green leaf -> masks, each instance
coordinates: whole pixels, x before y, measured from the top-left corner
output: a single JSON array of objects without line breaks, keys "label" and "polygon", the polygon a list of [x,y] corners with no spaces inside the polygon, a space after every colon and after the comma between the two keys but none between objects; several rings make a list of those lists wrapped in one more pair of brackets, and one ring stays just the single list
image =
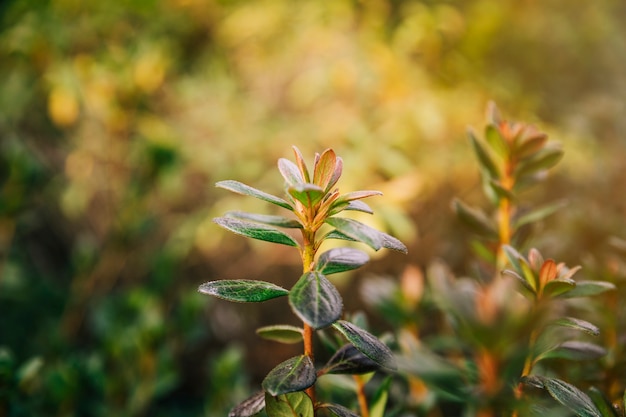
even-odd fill
[{"label": "green leaf", "polygon": [[488,173],[490,178],[497,179],[501,176],[498,168],[489,151],[480,141],[475,135],[471,128],[468,132],[468,136],[470,140],[472,146],[477,156],[480,165],[483,170]]},{"label": "green leaf", "polygon": [[225,214],[225,217],[229,217],[238,219],[243,220],[248,220],[253,222],[260,223],[272,226],[287,228],[296,228],[303,229],[301,223],[294,219],[287,218],[282,216],[271,215],[257,214],[238,211],[230,211]]},{"label": "green leaf", "polygon": [[198,289],[199,292],[230,301],[237,302],[261,302],[283,296],[288,295],[289,291],[272,283],[253,280],[241,280],[221,280],[208,282],[200,285]]},{"label": "green leaf", "polygon": [[342,163],[337,159],[335,152],[331,149],[326,149],[316,161],[314,168],[314,177],[313,182],[325,191],[328,191],[337,181],[341,174],[341,170],[339,170],[338,176],[336,171],[338,166],[341,167]]},{"label": "green leaf", "polygon": [[384,417],[386,407],[388,398],[390,385],[391,381],[391,377],[388,376],[379,386],[377,390],[374,395],[370,404],[370,417]]},{"label": "green leaf", "polygon": [[216,187],[222,188],[239,194],[251,196],[287,209],[293,211],[293,207],[288,202],[283,199],[259,190],[237,181],[233,180],[224,180],[216,183]]},{"label": "green leaf", "polygon": [[258,413],[265,408],[265,391],[259,391],[235,407],[229,412],[228,417],[249,417],[253,416]]},{"label": "green leaf", "polygon": [[366,244],[375,250],[378,250],[383,247],[405,253],[407,253],[407,249],[405,245],[397,239],[385,233],[379,231],[362,223],[352,219],[331,217],[326,219],[326,223],[336,228],[342,234],[352,239]]},{"label": "green leaf", "polygon": [[473,232],[486,237],[494,239],[498,237],[498,233],[494,224],[483,212],[470,207],[458,199],[454,199],[452,205],[453,209],[461,221],[465,224],[470,227]]},{"label": "green leaf", "polygon": [[289,302],[293,310],[299,318],[312,327],[316,329],[327,327],[336,321],[341,315],[343,304],[340,294],[332,283],[322,274],[318,272],[309,272],[302,275],[301,277],[291,290],[289,296]]},{"label": "green leaf", "polygon": [[[316,382],[316,371],[310,357],[305,355],[301,355],[289,359],[283,362],[270,371],[261,384],[263,388],[269,395],[276,396],[292,392],[305,390]],[[269,406],[266,400],[266,407],[270,407]]]},{"label": "green leaf", "polygon": [[258,328],[256,331],[257,335],[265,339],[287,344],[292,344],[302,342],[303,338],[303,329],[295,326],[287,325],[271,325]]},{"label": "green leaf", "polygon": [[563,327],[571,328],[582,331],[586,333],[595,336],[599,336],[600,332],[599,328],[593,324],[587,321],[576,318],[570,317],[564,317],[549,323],[552,325]]},{"label": "green leaf", "polygon": [[523,257],[515,248],[509,245],[504,245],[501,247],[510,263],[514,268],[515,270],[520,271],[521,269],[520,259],[524,258]]},{"label": "green leaf", "polygon": [[332,325],[341,333],[360,351],[375,362],[384,367],[394,370],[396,369],[395,359],[390,349],[376,337],[368,332],[344,320],[339,320]]},{"label": "green leaf", "polygon": [[568,279],[558,278],[558,279],[547,282],[543,290],[545,294],[551,297],[556,297],[566,293],[573,290],[576,286],[576,282],[572,279]]},{"label": "green leaf", "polygon": [[487,142],[490,146],[496,153],[502,157],[508,157],[510,151],[509,146],[505,139],[502,136],[497,126],[492,124],[488,124],[485,129],[485,138]]},{"label": "green leaf", "polygon": [[359,417],[359,415],[348,409],[340,405],[336,404],[324,403],[326,404],[320,404],[317,408],[324,408],[328,410],[333,414],[338,417]]},{"label": "green leaf", "polygon": [[498,200],[505,198],[512,201],[515,200],[515,196],[512,191],[505,188],[502,185],[498,180],[489,179],[488,184],[493,192],[498,196]]},{"label": "green leaf", "polygon": [[359,200],[365,198],[373,196],[379,196],[384,194],[380,191],[370,190],[362,190],[360,191],[356,191],[341,195],[336,202],[347,202],[355,200]]},{"label": "green leaf", "polygon": [[593,360],[598,359],[606,355],[606,350],[600,346],[591,343],[579,341],[567,341],[550,350],[539,355],[536,360],[538,362],[545,359],[564,359],[577,361],[582,360]]},{"label": "green leaf", "polygon": [[352,211],[356,211],[363,212],[369,214],[373,214],[374,212],[369,205],[364,202],[360,201],[350,201],[347,206],[344,207],[343,210]]},{"label": "green leaf", "polygon": [[294,185],[301,184],[305,182],[302,176],[298,167],[292,162],[284,158],[280,158],[278,161],[278,167],[281,174],[287,183],[288,184],[293,186]]},{"label": "green leaf", "polygon": [[574,386],[566,382],[557,379],[549,378],[541,378],[545,388],[550,394],[554,398],[560,403],[575,413],[580,417],[602,417],[602,415],[589,396]]},{"label": "green leaf", "polygon": [[311,400],[305,392],[294,392],[277,396],[266,394],[265,401],[268,416],[275,417],[314,417],[314,408]]},{"label": "green leaf", "polygon": [[522,285],[522,290],[526,296],[533,296],[536,294],[535,290],[529,282],[519,274],[514,271],[506,269],[502,271],[502,275],[514,278],[518,282]]},{"label": "green leaf", "polygon": [[514,220],[514,228],[520,228],[521,226],[539,221],[553,214],[562,208],[566,206],[568,202],[564,200],[561,200],[554,203],[544,206],[540,207],[525,214]]},{"label": "green leaf", "polygon": [[332,230],[323,237],[323,240],[328,239],[335,239],[348,241],[353,242],[357,242],[357,240],[350,237],[344,234],[337,230]]},{"label": "green leaf", "polygon": [[556,147],[545,147],[545,148],[519,163],[515,171],[516,177],[520,177],[533,174],[541,170],[545,170],[550,168],[557,164],[563,156],[563,150]]},{"label": "green leaf", "polygon": [[287,190],[291,196],[298,200],[306,207],[312,207],[320,201],[324,196],[324,190],[315,184],[305,183],[290,186]]},{"label": "green leaf", "polygon": [[592,296],[598,295],[608,291],[614,290],[616,289],[615,285],[609,282],[603,281],[576,281],[576,287],[570,291],[560,295],[560,297],[565,298],[574,298]]},{"label": "green leaf", "polygon": [[593,386],[589,388],[588,393],[590,397],[600,412],[603,417],[619,417],[616,411],[611,403],[605,395],[596,387]]},{"label": "green leaf", "polygon": [[249,222],[227,217],[220,217],[212,219],[214,222],[224,228],[236,234],[255,239],[291,246],[298,247],[298,244],[292,237],[281,231],[272,227],[256,223]]},{"label": "green leaf", "polygon": [[346,271],[356,269],[367,263],[369,260],[369,256],[364,252],[360,250],[351,248],[334,248],[323,253],[319,258],[315,267],[316,270],[323,274],[328,275]]},{"label": "green leaf", "polygon": [[376,371],[380,368],[379,364],[363,354],[351,344],[346,344],[336,351],[334,355],[329,360],[324,367],[321,372],[331,374],[349,374],[353,375],[360,374],[364,374]]}]

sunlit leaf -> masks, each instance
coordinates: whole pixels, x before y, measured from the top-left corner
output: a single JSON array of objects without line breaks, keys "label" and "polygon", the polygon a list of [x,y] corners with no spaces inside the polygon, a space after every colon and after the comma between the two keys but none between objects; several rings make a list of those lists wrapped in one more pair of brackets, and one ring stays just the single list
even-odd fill
[{"label": "sunlit leaf", "polygon": [[320,404],[317,408],[323,408],[328,410],[334,415],[338,417],[359,417],[359,415],[348,409],[340,405],[336,404],[324,403],[326,404]]},{"label": "sunlit leaf", "polygon": [[221,280],[208,282],[200,285],[198,291],[204,294],[210,295],[233,302],[261,302],[283,296],[288,295],[289,291],[272,283],[254,280],[241,280]]},{"label": "sunlit leaf", "polygon": [[272,226],[287,228],[302,228],[301,223],[294,219],[287,218],[282,216],[272,215],[266,215],[262,214],[250,213],[238,211],[230,211],[225,214],[225,217],[229,217],[236,218],[242,220],[248,220],[253,222],[260,223]]},{"label": "sunlit leaf", "polygon": [[562,208],[566,206],[568,202],[564,200],[561,200],[556,202],[533,210],[518,217],[513,223],[515,228],[518,228],[524,225],[536,222],[542,220],[547,217],[553,214]]},{"label": "sunlit leaf", "polygon": [[292,237],[281,231],[272,227],[261,224],[245,221],[227,217],[220,217],[212,219],[214,222],[224,228],[237,234],[255,239],[291,246],[298,247],[298,244]]},{"label": "sunlit leaf", "polygon": [[373,190],[360,190],[362,191],[357,191],[344,194],[339,197],[338,201],[350,201],[357,200],[373,196],[378,196],[382,195],[382,192]]},{"label": "sunlit leaf", "polygon": [[591,323],[577,318],[569,317],[564,317],[549,323],[552,325],[576,329],[584,332],[591,335],[598,336],[600,332],[599,328]]},{"label": "sunlit leaf", "polygon": [[603,417],[589,396],[574,386],[566,382],[557,379],[549,378],[542,378],[542,382],[544,387],[550,394],[554,398],[560,403],[577,414],[580,417]]},{"label": "sunlit leaf", "polygon": [[318,272],[309,272],[302,275],[298,281],[292,288],[289,295],[289,302],[294,312],[306,323],[316,329],[324,328],[335,322],[341,315],[343,307],[343,302],[339,293],[333,284],[322,274]]},{"label": "sunlit leaf", "polygon": [[284,158],[280,158],[278,161],[278,167],[281,174],[285,180],[289,185],[294,185],[301,184],[305,182],[302,176],[298,167],[292,162]]},{"label": "sunlit leaf", "polygon": [[407,254],[407,249],[405,245],[397,239],[385,233],[379,231],[358,221],[351,219],[333,217],[326,219],[326,222],[337,229],[340,233],[348,237],[366,244],[375,250],[379,250],[382,247],[402,252]]},{"label": "sunlit leaf", "polygon": [[480,141],[475,135],[471,129],[467,131],[472,147],[476,154],[479,161],[481,167],[489,174],[490,178],[496,179],[500,177],[500,173],[498,167],[489,151]]},{"label": "sunlit leaf", "polygon": [[576,281],[576,287],[570,291],[560,295],[560,297],[565,298],[572,298],[592,296],[598,295],[608,291],[615,290],[616,288],[614,284],[609,282],[603,281]]},{"label": "sunlit leaf", "polygon": [[315,269],[323,274],[328,275],[355,269],[365,264],[369,261],[369,256],[364,252],[360,250],[352,248],[334,248],[323,253],[319,258],[315,267]]},{"label": "sunlit leaf", "polygon": [[316,371],[310,357],[306,355],[301,355],[289,359],[283,362],[271,370],[264,379],[262,383],[263,389],[272,396],[276,396],[292,392],[304,390],[314,384],[316,380]]},{"label": "sunlit leaf", "polygon": [[475,233],[491,238],[497,238],[498,234],[494,223],[480,211],[470,207],[458,199],[454,199],[452,206],[459,219]]},{"label": "sunlit leaf", "polygon": [[229,412],[228,417],[249,417],[253,416],[261,411],[265,406],[265,391],[259,391],[235,407]]},{"label": "sunlit leaf", "polygon": [[326,149],[316,161],[314,168],[314,176],[313,183],[319,186],[323,190],[327,190],[335,184],[330,183],[335,174],[337,162],[337,158],[335,152],[331,149]]},{"label": "sunlit leaf", "polygon": [[303,338],[303,329],[295,326],[287,325],[272,325],[259,328],[256,331],[257,335],[265,339],[276,341],[281,343],[290,344],[302,342]]},{"label": "sunlit leaf", "polygon": [[302,203],[305,207],[312,207],[320,201],[324,195],[324,190],[318,186],[314,184],[306,183],[307,184],[298,184],[288,187],[289,194]]},{"label": "sunlit leaf", "polygon": [[283,199],[272,195],[249,186],[237,181],[231,180],[219,181],[221,182],[216,183],[216,187],[222,188],[240,194],[245,195],[252,196],[267,202],[280,206],[289,210],[293,211],[293,207],[289,203]]},{"label": "sunlit leaf", "polygon": [[305,392],[293,392],[277,396],[266,394],[265,402],[268,416],[275,417],[314,417],[314,408],[310,398]]},{"label": "sunlit leaf", "polygon": [[345,336],[356,348],[375,362],[389,369],[396,369],[395,359],[390,349],[375,336],[351,323],[344,320],[339,320],[332,326]]},{"label": "sunlit leaf", "polygon": [[358,350],[351,344],[347,344],[342,347],[331,357],[322,370],[323,373],[336,374],[363,374],[372,372],[380,369],[380,365]]},{"label": "sunlit leaf", "polygon": [[506,141],[502,136],[497,126],[493,124],[488,124],[485,129],[485,138],[487,142],[495,152],[503,158],[508,156],[510,151],[509,145]]}]

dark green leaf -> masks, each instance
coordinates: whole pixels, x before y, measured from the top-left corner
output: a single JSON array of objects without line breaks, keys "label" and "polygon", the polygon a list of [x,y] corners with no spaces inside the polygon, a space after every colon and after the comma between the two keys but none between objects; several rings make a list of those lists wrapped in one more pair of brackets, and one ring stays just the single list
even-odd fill
[{"label": "dark green leaf", "polygon": [[343,320],[339,320],[332,325],[349,340],[356,348],[375,362],[389,369],[396,369],[395,359],[390,349],[377,338],[368,332],[358,327],[353,324]]},{"label": "dark green leaf", "polygon": [[302,275],[301,277],[291,290],[289,296],[289,302],[294,312],[306,323],[316,329],[327,327],[336,321],[341,315],[343,304],[340,294],[332,283],[322,274],[318,272],[309,272]]},{"label": "dark green leaf", "polygon": [[324,194],[324,190],[318,186],[314,184],[307,183],[305,184],[298,184],[288,187],[288,191],[290,195],[302,203],[306,207],[312,207],[319,202],[323,198]]},{"label": "dark green leaf", "polygon": [[328,410],[333,414],[338,417],[359,417],[359,415],[344,407],[340,405],[336,404],[325,403],[320,405],[319,404],[319,408],[324,408]]},{"label": "dark green leaf", "polygon": [[480,235],[492,238],[497,238],[498,234],[494,223],[482,212],[468,206],[460,200],[455,199],[452,204],[453,209],[461,221],[472,229],[472,231]]},{"label": "dark green leaf", "polygon": [[276,396],[266,394],[265,401],[268,416],[275,417],[314,417],[314,408],[311,400],[305,392],[294,392]]},{"label": "dark green leaf", "polygon": [[561,200],[554,203],[538,208],[527,213],[521,216],[514,221],[514,228],[518,228],[524,225],[536,222],[541,220],[547,217],[556,212],[567,205],[567,201]]},{"label": "dark green leaf", "polygon": [[595,336],[599,336],[600,332],[599,328],[591,323],[584,320],[579,319],[571,317],[566,317],[559,319],[552,322],[549,324],[564,327],[571,328],[582,331],[586,333]]},{"label": "dark green leaf", "polygon": [[505,139],[502,136],[497,126],[490,124],[485,128],[485,138],[487,142],[490,146],[499,156],[503,158],[508,157],[510,151],[509,146]]},{"label": "dark green leaf", "polygon": [[616,289],[615,285],[609,282],[603,281],[576,281],[576,287],[570,291],[559,296],[565,298],[572,298],[592,296]]},{"label": "dark green leaf", "polygon": [[315,267],[315,269],[325,275],[342,272],[355,269],[365,264],[369,261],[369,256],[364,252],[360,250],[351,248],[334,248],[323,253],[319,258]]},{"label": "dark green leaf", "polygon": [[301,355],[289,359],[283,362],[270,371],[261,384],[263,388],[269,395],[276,396],[292,392],[304,390],[314,384],[316,380],[316,371],[310,357],[305,355]]},{"label": "dark green leaf", "polygon": [[616,411],[611,403],[605,395],[597,388],[592,386],[588,391],[590,397],[600,412],[603,417],[619,417]]},{"label": "dark green leaf", "polygon": [[543,385],[553,398],[574,412],[580,417],[602,417],[602,415],[589,396],[574,386],[566,382],[557,379],[547,378],[542,378]]},{"label": "dark green leaf", "polygon": [[551,168],[559,162],[563,155],[563,150],[555,147],[546,147],[529,158],[528,158],[520,162],[516,169],[515,176],[520,177],[536,173],[541,170],[545,170]]},{"label": "dark green leaf", "polygon": [[256,331],[257,335],[265,339],[276,341],[281,343],[290,344],[302,342],[303,338],[303,329],[298,327],[287,325],[272,325],[259,328]]},{"label": "dark green leaf", "polygon": [[600,346],[591,343],[579,341],[568,341],[559,345],[553,349],[543,353],[535,360],[540,361],[546,359],[564,359],[577,361],[580,360],[591,360],[598,359],[606,355],[606,350]]},{"label": "dark green leaf", "polygon": [[369,373],[379,369],[380,365],[359,351],[351,344],[347,344],[337,350],[324,367],[322,371],[324,373],[335,374],[353,374],[351,375]]},{"label": "dark green leaf", "polygon": [[205,294],[212,295],[216,297],[230,301],[239,302],[262,302],[271,299],[287,295],[289,291],[274,284],[267,282],[252,280],[220,280],[205,283],[200,285],[198,291]]},{"label": "dark green leaf", "polygon": [[294,219],[290,219],[282,216],[271,215],[257,214],[238,211],[230,211],[225,214],[225,217],[230,217],[239,219],[244,220],[248,220],[253,222],[260,223],[272,226],[287,228],[297,228],[301,229],[302,225],[298,221]]},{"label": "dark green leaf", "polygon": [[339,218],[333,217],[326,219],[326,222],[337,229],[340,233],[352,239],[366,244],[375,250],[378,250],[383,247],[401,252],[406,253],[408,248],[397,239],[385,233],[379,231],[353,219]]},{"label": "dark green leaf", "polygon": [[468,130],[468,136],[479,161],[481,168],[488,174],[490,178],[494,179],[498,179],[500,176],[499,170],[492,156],[489,151],[480,141],[475,135],[472,130]]},{"label": "dark green leaf", "polygon": [[289,210],[293,211],[293,207],[289,203],[283,199],[264,192],[249,186],[237,181],[231,180],[219,181],[221,182],[216,183],[216,186],[239,194],[251,196],[276,205],[280,206]]},{"label": "dark green leaf", "polygon": [[255,394],[244,401],[235,407],[229,412],[228,417],[249,417],[253,416],[261,411],[265,406],[265,391],[260,391]]},{"label": "dark green leaf", "polygon": [[301,184],[305,182],[300,172],[298,167],[292,162],[284,158],[280,158],[278,161],[278,167],[281,174],[287,183],[288,184],[293,186],[294,185]]},{"label": "dark green leaf", "polygon": [[255,239],[291,246],[298,247],[298,244],[292,237],[281,231],[272,227],[261,224],[249,222],[227,217],[220,217],[212,219],[214,222],[224,228],[237,234]]}]

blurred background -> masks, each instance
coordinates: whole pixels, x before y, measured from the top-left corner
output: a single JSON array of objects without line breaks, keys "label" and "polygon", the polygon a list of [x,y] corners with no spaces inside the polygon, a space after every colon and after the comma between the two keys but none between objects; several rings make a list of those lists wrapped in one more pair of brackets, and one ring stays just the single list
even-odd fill
[{"label": "blurred background", "polygon": [[567,197],[568,209],[540,225],[531,244],[547,255],[573,264],[607,262],[611,239],[624,237],[626,156],[626,3],[621,0],[523,0],[230,1],[194,0],[57,1],[4,0],[0,10],[0,416],[220,416],[250,393],[274,364],[294,351],[257,338],[254,327],[284,321],[290,311],[283,299],[258,305],[232,305],[196,293],[200,283],[219,278],[261,279],[287,285],[299,277],[298,254],[291,248],[249,241],[220,230],[210,219],[232,209],[272,213],[265,203],[214,188],[216,180],[234,179],[275,194],[282,194],[282,181],[275,164],[278,157],[292,158],[291,145],[299,147],[311,165],[314,153],[331,146],[345,160],[341,190],[378,189],[386,196],[368,201],[376,212],[369,222],[408,243],[409,256],[378,253],[365,269],[338,278],[348,311],[360,308],[359,279],[368,274],[398,276],[407,264],[421,267],[439,257],[460,273],[467,273],[468,236],[449,210],[454,195],[481,206],[479,172],[464,132],[469,124],[482,131],[488,100],[495,100],[506,118],[534,123],[563,145],[565,156],[543,188],[526,195],[536,204]]}]

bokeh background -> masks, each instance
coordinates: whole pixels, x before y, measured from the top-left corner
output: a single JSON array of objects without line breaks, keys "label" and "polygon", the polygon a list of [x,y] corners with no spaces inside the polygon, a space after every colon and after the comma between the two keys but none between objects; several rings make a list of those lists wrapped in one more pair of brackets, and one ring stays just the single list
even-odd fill
[{"label": "bokeh background", "polygon": [[293,352],[257,338],[252,330],[259,325],[286,321],[290,311],[282,300],[258,305],[231,305],[197,294],[198,284],[217,278],[247,278],[289,283],[299,276],[298,255],[292,249],[254,242],[223,232],[210,219],[230,209],[269,212],[266,204],[213,188],[216,181],[233,178],[275,194],[283,191],[275,160],[292,157],[291,146],[296,145],[311,162],[314,154],[332,146],[345,161],[341,190],[378,189],[386,196],[369,201],[377,214],[368,221],[408,243],[409,256],[379,253],[363,271],[338,278],[349,311],[361,307],[359,279],[368,274],[399,276],[406,265],[422,266],[439,257],[461,274],[468,271],[468,236],[449,210],[453,196],[481,205],[479,173],[464,133],[468,125],[483,127],[487,102],[494,99],[506,117],[534,123],[563,145],[565,157],[542,188],[526,195],[534,204],[567,197],[568,209],[542,223],[532,243],[546,254],[572,264],[611,265],[614,238],[624,238],[626,156],[626,3],[621,0],[449,0],[293,1],[193,0],[57,1],[5,0],[0,5],[0,416],[220,416],[249,393],[273,365]]}]

